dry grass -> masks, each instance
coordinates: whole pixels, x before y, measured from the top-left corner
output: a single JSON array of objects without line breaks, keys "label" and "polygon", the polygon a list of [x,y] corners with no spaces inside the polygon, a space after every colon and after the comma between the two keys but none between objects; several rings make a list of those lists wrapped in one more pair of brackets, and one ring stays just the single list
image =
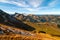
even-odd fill
[{"label": "dry grass", "polygon": [[16,28],[15,28],[1,24],[0,24],[2,27],[9,28],[19,31],[30,33],[35,35],[27,36],[28,35],[23,36],[25,35],[15,34],[4,35],[0,35],[0,40],[60,40],[60,37],[54,37],[48,34],[40,33],[33,33],[26,31]]},{"label": "dry grass", "polygon": [[[56,35],[60,35],[60,31],[58,30],[60,30],[57,26],[56,24],[52,24],[47,22],[45,23],[36,23],[28,22],[24,22],[27,24],[35,28],[37,30],[35,30],[37,34],[39,31],[43,31],[49,34]],[[34,31],[33,30],[33,32],[34,32]]]},{"label": "dry grass", "polygon": [[11,35],[0,35],[0,40],[58,40],[58,38],[56,37],[52,37],[51,35],[40,33],[41,34],[37,34],[33,36],[26,36],[17,34],[13,35],[15,34]]}]

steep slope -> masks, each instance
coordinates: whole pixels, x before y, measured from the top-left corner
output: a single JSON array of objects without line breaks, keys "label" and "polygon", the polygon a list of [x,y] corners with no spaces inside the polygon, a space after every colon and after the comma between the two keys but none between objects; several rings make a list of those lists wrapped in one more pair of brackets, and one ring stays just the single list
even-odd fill
[{"label": "steep slope", "polygon": [[22,21],[18,20],[14,17],[1,10],[0,11],[0,23],[2,23],[12,26],[16,26],[14,27],[20,28],[25,30],[32,31],[36,29],[28,25],[23,23]]}]

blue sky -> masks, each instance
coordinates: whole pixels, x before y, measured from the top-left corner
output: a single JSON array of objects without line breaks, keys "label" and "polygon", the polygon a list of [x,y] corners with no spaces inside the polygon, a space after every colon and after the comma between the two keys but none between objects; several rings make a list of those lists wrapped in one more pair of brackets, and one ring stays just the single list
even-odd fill
[{"label": "blue sky", "polygon": [[46,15],[44,14],[53,15],[59,15],[60,13],[60,0],[0,0],[0,9],[1,9],[8,13],[14,14],[15,12],[20,13],[33,14],[41,14]]}]

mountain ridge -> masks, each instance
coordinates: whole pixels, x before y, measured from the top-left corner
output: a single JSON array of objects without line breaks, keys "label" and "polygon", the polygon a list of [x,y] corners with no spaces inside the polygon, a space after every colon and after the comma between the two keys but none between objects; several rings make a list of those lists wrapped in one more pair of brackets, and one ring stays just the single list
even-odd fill
[{"label": "mountain ridge", "polygon": [[[35,30],[34,28],[28,25],[23,23],[22,21],[18,20],[14,17],[1,10],[0,11],[0,22],[8,25],[13,26],[24,29],[30,31]],[[32,30],[30,30],[30,29],[31,29]]]}]

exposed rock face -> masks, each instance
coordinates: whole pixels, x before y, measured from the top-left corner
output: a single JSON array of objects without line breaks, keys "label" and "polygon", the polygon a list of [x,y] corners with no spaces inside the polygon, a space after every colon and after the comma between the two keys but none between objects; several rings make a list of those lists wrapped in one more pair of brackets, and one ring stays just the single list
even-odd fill
[{"label": "exposed rock face", "polygon": [[0,23],[3,23],[8,25],[13,26],[24,29],[25,30],[32,31],[36,29],[28,25],[23,23],[22,21],[18,20],[14,17],[1,10],[0,11]]},{"label": "exposed rock face", "polygon": [[60,23],[59,19],[60,21],[60,16],[58,15],[33,15],[31,14],[26,16],[22,14],[17,13],[13,15],[15,16],[14,17],[18,19],[23,21],[36,22],[49,22],[54,23],[52,22],[59,24],[60,24]]}]

